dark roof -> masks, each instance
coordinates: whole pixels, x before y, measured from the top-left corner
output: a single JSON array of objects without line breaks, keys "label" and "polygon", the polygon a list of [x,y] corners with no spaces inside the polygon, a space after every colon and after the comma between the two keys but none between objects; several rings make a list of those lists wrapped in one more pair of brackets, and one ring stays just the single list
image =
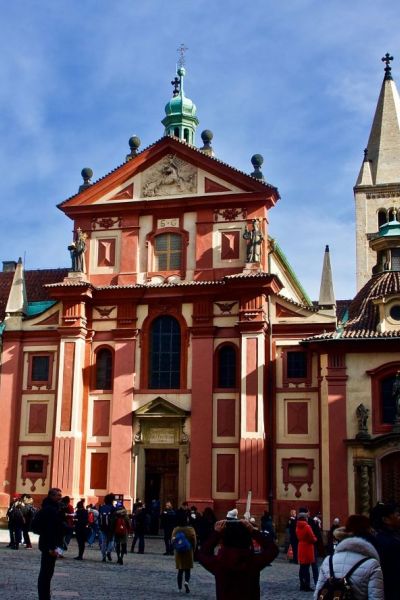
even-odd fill
[{"label": "dark roof", "polygon": [[[51,283],[61,282],[67,275],[69,270],[68,268],[59,268],[57,269],[44,269],[28,270],[24,272],[25,278],[27,298],[28,302],[36,302],[50,300],[49,290],[44,285]],[[0,272],[0,321],[3,321],[10,290],[15,272]]]},{"label": "dark roof", "polygon": [[400,323],[398,329],[392,329],[388,331],[380,332],[377,327],[379,322],[379,308],[374,301],[395,295],[400,295],[400,272],[394,271],[389,271],[374,275],[357,294],[348,307],[348,320],[338,327],[336,331],[309,338],[309,341],[349,339],[387,339],[400,337]]}]

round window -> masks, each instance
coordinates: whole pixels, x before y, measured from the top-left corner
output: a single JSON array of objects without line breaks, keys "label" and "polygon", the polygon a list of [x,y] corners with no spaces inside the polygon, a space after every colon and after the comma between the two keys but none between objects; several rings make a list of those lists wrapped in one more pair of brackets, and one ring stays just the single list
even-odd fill
[{"label": "round window", "polygon": [[400,321],[400,305],[395,305],[390,308],[390,316],[393,320],[398,321]]}]

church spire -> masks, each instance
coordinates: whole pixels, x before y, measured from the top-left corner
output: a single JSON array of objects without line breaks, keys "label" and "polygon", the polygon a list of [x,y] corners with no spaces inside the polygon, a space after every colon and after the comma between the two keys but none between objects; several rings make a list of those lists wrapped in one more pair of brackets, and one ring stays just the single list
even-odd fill
[{"label": "church spire", "polygon": [[332,273],[330,259],[329,246],[326,244],[324,256],[319,298],[318,305],[325,308],[333,308],[336,303],[333,286]]},{"label": "church spire", "polygon": [[364,160],[356,183],[356,187],[360,186],[399,183],[400,179],[400,99],[396,85],[392,77],[390,64],[394,57],[387,53],[381,60],[385,63],[384,76],[372,126],[367,147],[367,159],[369,164],[367,169]]},{"label": "church spire", "polygon": [[178,51],[180,55],[177,67],[176,75],[171,83],[173,87],[173,94],[171,100],[166,104],[165,109],[166,117],[161,121],[165,128],[164,134],[176,137],[192,145],[195,145],[195,133],[199,121],[196,115],[197,110],[195,105],[190,99],[185,96],[184,89],[184,78],[186,74],[184,56],[187,49],[182,43]]},{"label": "church spire", "polygon": [[6,313],[6,317],[20,317],[27,314],[27,302],[26,289],[23,264],[21,258],[19,258],[15,271],[7,302],[5,313]]}]

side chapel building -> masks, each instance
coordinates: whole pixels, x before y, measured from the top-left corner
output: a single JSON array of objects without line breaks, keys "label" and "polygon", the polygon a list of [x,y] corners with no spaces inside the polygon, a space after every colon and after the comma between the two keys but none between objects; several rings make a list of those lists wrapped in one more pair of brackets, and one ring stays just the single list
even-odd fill
[{"label": "side chapel building", "polygon": [[[325,254],[319,302],[311,303],[276,241],[268,236],[270,213],[279,199],[278,189],[263,179],[261,155],[253,155],[251,176],[215,158],[211,131],[202,131],[203,147],[195,147],[196,107],[184,92],[185,67],[178,67],[172,99],[166,104],[163,137],[139,153],[140,139],[130,138],[131,151],[124,163],[92,184],[90,168],[82,171],[84,181],[77,194],[58,205],[73,222],[74,240],[70,247],[73,269],[24,271],[22,262],[6,262],[0,277],[1,359],[0,400],[0,509],[4,510],[15,493],[31,493],[38,501],[50,486],[57,486],[74,499],[100,500],[108,490],[122,495],[129,508],[134,498],[187,501],[201,509],[211,505],[219,515],[236,505],[243,512],[249,489],[252,493],[252,514],[260,514],[268,505],[282,525],[292,507],[306,504],[313,511],[323,509],[325,527],[334,516],[344,516],[366,500],[365,484],[358,489],[358,475],[368,479],[368,502],[381,496],[383,464],[400,440],[394,430],[395,412],[382,413],[379,386],[400,367],[396,337],[400,332],[400,300],[397,254],[400,243],[400,224],[391,222],[397,215],[396,198],[400,197],[400,103],[395,85],[386,72],[365,160],[355,189],[357,212],[357,257],[361,283],[370,265],[365,256],[378,252],[377,270],[349,307],[334,300],[328,248]],[[371,412],[361,422],[354,413],[361,402]],[[340,494],[331,494],[331,481],[343,481]]]}]

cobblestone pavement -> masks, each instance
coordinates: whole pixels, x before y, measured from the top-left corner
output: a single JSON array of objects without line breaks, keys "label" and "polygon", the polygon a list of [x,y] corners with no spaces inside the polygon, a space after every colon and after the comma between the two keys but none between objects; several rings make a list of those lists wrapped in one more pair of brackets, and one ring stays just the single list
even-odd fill
[{"label": "cobblestone pavement", "polygon": [[[145,555],[129,554],[125,557],[123,566],[116,564],[114,552],[112,563],[102,563],[100,553],[97,546],[86,549],[83,561],[73,561],[77,547],[74,539],[71,543],[70,548],[64,559],[57,561],[55,573],[52,582],[52,600],[66,598],[88,600],[124,599],[129,600],[167,600],[187,596],[179,593],[176,586],[176,571],[173,557],[162,555],[164,548],[162,538],[146,539]],[[8,532],[0,529],[0,600],[37,600],[36,587],[40,561],[40,553],[37,548],[37,536],[32,534],[34,550],[27,550],[23,546],[17,551],[7,548],[8,540]],[[261,577],[261,599],[296,600],[300,597],[310,600],[310,594],[301,594],[298,590],[298,566],[288,563],[281,554],[271,566],[263,570]],[[196,563],[192,572],[190,597],[200,600],[211,600],[215,598],[215,589],[213,576]]]}]

